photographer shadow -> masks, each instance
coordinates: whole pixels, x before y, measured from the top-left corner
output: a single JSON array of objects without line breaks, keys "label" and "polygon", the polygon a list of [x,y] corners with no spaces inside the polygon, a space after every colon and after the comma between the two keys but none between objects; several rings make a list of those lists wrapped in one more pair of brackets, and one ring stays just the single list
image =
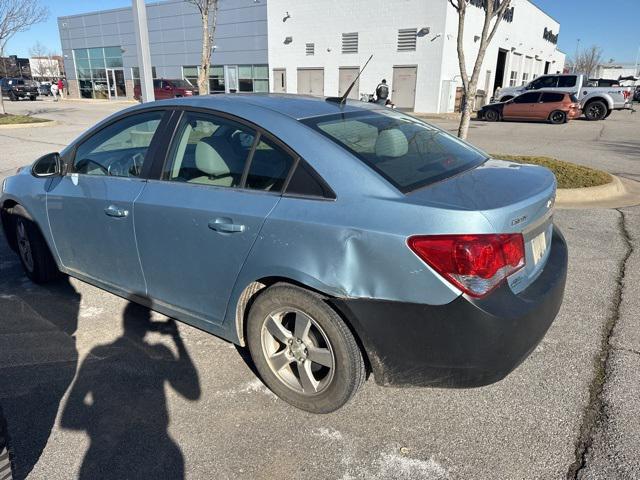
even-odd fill
[{"label": "photographer shadow", "polygon": [[[85,359],[79,370],[61,417],[61,428],[86,431],[90,438],[90,444],[79,473],[79,479],[121,478],[154,479],[168,478],[177,479],[184,478],[184,459],[180,448],[168,434],[169,416],[165,391],[165,382],[185,398],[194,401],[200,398],[200,385],[198,374],[173,320],[162,322],[152,321],[150,309],[130,302],[123,313],[123,334],[112,343],[95,347]],[[151,343],[145,338],[149,332],[157,332],[172,338],[177,355],[165,344]]]},{"label": "photographer shadow", "polygon": [[[0,300],[0,402],[3,407],[11,439],[10,445],[14,454],[14,479],[26,478],[38,462],[48,442],[55,423],[61,400],[73,380],[76,370],[78,357],[75,338],[81,297],[66,277],[58,282],[29,291],[19,289],[1,288],[3,295]],[[8,279],[20,279],[19,273],[14,276],[13,271],[7,271]]]}]

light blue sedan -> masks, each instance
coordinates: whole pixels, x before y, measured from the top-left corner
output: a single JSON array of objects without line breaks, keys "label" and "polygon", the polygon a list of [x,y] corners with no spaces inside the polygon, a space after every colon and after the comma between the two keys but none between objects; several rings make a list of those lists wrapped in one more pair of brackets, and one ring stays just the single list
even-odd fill
[{"label": "light blue sedan", "polygon": [[556,184],[553,174],[544,168],[497,161],[443,131],[410,116],[370,104],[286,95],[200,96],[139,105],[118,113],[94,126],[61,152],[44,156],[3,183],[0,205],[7,241],[19,255],[27,277],[38,283],[52,280],[63,272],[248,348],[264,382],[283,399],[301,409],[325,414],[342,406],[353,396],[371,371],[379,384],[461,387],[481,386],[500,380],[521,363],[543,337],[562,303],[567,267],[567,247],[552,221]]}]

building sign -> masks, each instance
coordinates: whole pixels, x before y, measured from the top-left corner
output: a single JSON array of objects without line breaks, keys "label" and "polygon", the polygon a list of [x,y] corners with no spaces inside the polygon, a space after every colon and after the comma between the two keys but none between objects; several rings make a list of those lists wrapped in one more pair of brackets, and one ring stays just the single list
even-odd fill
[{"label": "building sign", "polygon": [[[469,3],[474,6],[478,8],[482,8],[486,10],[486,1],[493,1],[494,5],[494,13],[500,6],[502,0],[470,0]],[[511,7],[506,9],[502,17],[504,21],[511,23],[513,21],[514,11],[515,7]]]},{"label": "building sign", "polygon": [[553,34],[552,30],[548,29],[545,27],[543,34],[543,38],[548,41],[554,44],[557,44],[558,38],[558,34]]}]

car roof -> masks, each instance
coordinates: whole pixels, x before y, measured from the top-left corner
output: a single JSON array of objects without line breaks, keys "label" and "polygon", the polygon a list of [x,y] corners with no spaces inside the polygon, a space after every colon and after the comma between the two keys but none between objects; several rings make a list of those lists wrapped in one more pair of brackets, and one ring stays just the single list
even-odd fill
[{"label": "car roof", "polygon": [[187,106],[216,109],[222,109],[240,104],[250,105],[262,109],[271,110],[296,120],[312,117],[343,113],[381,109],[382,107],[365,102],[350,100],[341,105],[336,101],[327,100],[327,98],[293,94],[280,94],[237,93],[233,94],[222,94],[206,95],[164,100],[143,105],[148,107],[154,104],[165,106]]}]

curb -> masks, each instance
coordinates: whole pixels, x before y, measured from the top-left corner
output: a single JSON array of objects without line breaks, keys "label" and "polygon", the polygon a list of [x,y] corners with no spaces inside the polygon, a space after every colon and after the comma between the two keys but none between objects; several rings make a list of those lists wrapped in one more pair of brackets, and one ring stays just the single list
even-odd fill
[{"label": "curb", "polygon": [[22,123],[14,124],[0,125],[0,129],[7,129],[28,128],[36,128],[55,125],[59,123],[54,120],[47,120],[43,122]]},{"label": "curb", "polygon": [[632,180],[611,175],[612,181],[607,184],[593,187],[564,189],[557,189],[556,206],[560,208],[617,208],[633,206],[640,204],[640,183]]},{"label": "curb", "polygon": [[98,104],[138,104],[139,102],[135,100],[131,99],[114,100],[104,99],[89,99],[71,98],[65,97],[64,99],[58,100],[62,103],[75,103]]}]

